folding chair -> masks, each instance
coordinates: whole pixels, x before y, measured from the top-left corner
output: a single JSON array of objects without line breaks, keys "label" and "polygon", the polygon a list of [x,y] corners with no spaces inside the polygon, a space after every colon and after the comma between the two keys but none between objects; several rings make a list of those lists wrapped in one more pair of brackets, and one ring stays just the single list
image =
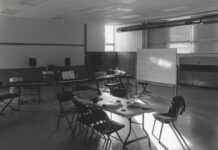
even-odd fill
[{"label": "folding chair", "polygon": [[[73,123],[75,115],[78,112],[74,105],[73,100],[74,94],[73,96],[72,92],[68,91],[63,91],[65,92],[61,92],[57,93],[57,97],[60,107],[60,111],[58,116],[57,127],[58,129],[59,125],[59,124],[61,117],[65,117],[65,120],[66,118],[68,125],[69,123],[69,126],[73,133],[73,129],[71,125]],[[72,114],[72,118],[71,119],[67,116],[70,114]]]},{"label": "folding chair", "polygon": [[[123,144],[123,142],[117,131],[123,128],[125,126],[113,121],[112,121],[104,111],[100,109],[87,106],[85,104],[81,103],[78,97],[75,97],[75,102],[74,100],[75,105],[79,112],[78,119],[77,117],[77,122],[74,127],[74,130],[78,129],[76,128],[78,127],[79,130],[78,133],[81,134],[80,132],[81,128],[81,124],[86,126],[84,141],[85,143],[88,133],[89,129],[91,129],[91,134],[89,139],[89,143],[91,142],[94,132],[95,131],[96,131],[101,134],[99,136],[105,140],[103,147],[104,147],[105,144],[105,150],[110,148],[111,141],[110,137],[112,133],[116,132],[118,136],[116,139],[120,140]],[[77,125],[78,123],[79,124],[79,128]]]},{"label": "folding chair", "polygon": [[75,134],[77,128],[79,129],[78,132],[79,133],[80,133],[81,127],[81,125],[85,125],[86,129],[85,130],[85,134],[84,141],[85,143],[88,133],[89,129],[93,130],[92,126],[98,122],[102,121],[106,119],[107,119],[104,113],[103,113],[97,109],[91,108],[92,107],[88,107],[77,100],[79,99],[77,98],[75,98],[74,103],[76,107],[76,108],[78,111],[78,116],[76,120],[76,122],[74,128],[73,134]]},{"label": "folding chair", "polygon": [[6,91],[8,92],[4,92],[0,94],[0,103],[3,103],[4,105],[2,109],[0,111],[0,115],[2,115],[3,117],[4,113],[3,113],[8,107],[15,111],[19,111],[19,109],[14,107],[14,106],[11,105],[12,102],[17,98],[19,98],[19,93],[9,93],[8,89],[9,91],[8,87],[1,87],[1,92],[4,91],[8,90]]},{"label": "folding chair", "polygon": [[[118,138],[113,136],[113,138],[117,139],[117,140],[121,141],[122,145],[123,143],[123,141],[118,132],[120,130],[125,127],[124,125],[109,119],[109,117],[106,118],[108,119],[106,119],[102,122],[94,125],[91,135],[92,138],[93,134],[94,130],[95,130],[101,134],[105,140],[105,141],[102,148],[103,149],[105,145],[105,150],[109,150],[112,142],[111,139],[111,135],[112,133],[116,133],[118,137]],[[104,113],[106,114],[105,111]]]},{"label": "folding chair", "polygon": [[[161,138],[163,129],[163,125],[165,124],[169,124],[180,143],[183,149],[185,150],[187,148],[188,150],[190,149],[186,142],[179,131],[174,124],[174,123],[177,119],[180,113],[180,116],[185,110],[185,102],[183,97],[181,96],[174,96],[172,100],[171,105],[168,112],[166,113],[157,113],[153,114],[155,120],[154,121],[152,132],[152,134],[165,149],[167,149],[165,145],[161,142]],[[161,122],[161,127],[160,131],[158,139],[154,134],[155,125],[157,120]]]}]

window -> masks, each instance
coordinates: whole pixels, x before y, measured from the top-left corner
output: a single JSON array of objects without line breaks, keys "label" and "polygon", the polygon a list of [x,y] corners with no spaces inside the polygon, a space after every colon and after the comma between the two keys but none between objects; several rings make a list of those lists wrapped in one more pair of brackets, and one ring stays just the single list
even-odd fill
[{"label": "window", "polygon": [[114,26],[105,26],[105,51],[114,51],[115,49],[115,30]]},{"label": "window", "polygon": [[149,38],[148,40],[149,44],[149,48],[177,48],[177,53],[180,54],[186,54],[193,53],[193,39],[192,41],[193,35],[193,25],[187,25],[185,26],[179,26],[168,28],[157,29],[151,30],[149,32]]},{"label": "window", "polygon": [[173,43],[169,44],[169,48],[177,48],[177,53],[179,54],[183,54],[181,53],[186,54],[184,53],[188,54],[186,53],[192,53],[193,50],[192,45],[191,43],[174,43],[172,44]]}]

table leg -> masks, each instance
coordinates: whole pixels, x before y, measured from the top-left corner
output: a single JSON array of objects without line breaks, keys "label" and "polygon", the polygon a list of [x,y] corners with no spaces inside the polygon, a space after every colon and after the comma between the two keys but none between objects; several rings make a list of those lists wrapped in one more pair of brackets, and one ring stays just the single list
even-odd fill
[{"label": "table leg", "polygon": [[38,86],[38,102],[41,103],[40,94],[41,94],[40,91],[40,86]]},{"label": "table leg", "polygon": [[100,94],[100,89],[99,82],[100,81],[96,80],[96,85],[99,92]]},{"label": "table leg", "polygon": [[129,124],[129,131],[125,140],[123,144],[123,150],[126,149],[128,148],[126,147],[128,143],[127,143],[132,130],[132,123],[130,122],[132,122],[131,118],[128,118]]},{"label": "table leg", "polygon": [[144,114],[142,114],[142,123],[139,125],[142,125],[142,128],[144,132],[146,135],[138,138],[136,138],[132,140],[128,141],[129,138],[132,131],[132,123],[137,123],[131,120],[133,119],[129,118],[128,117],[129,125],[129,131],[125,140],[123,144],[123,150],[127,149],[127,145],[132,143],[143,139],[148,138],[149,149],[150,147],[151,149],[150,139],[148,134],[145,129],[144,124]]},{"label": "table leg", "polygon": [[144,122],[144,113],[142,116],[142,126],[143,130],[145,133],[148,139],[149,148],[151,148],[150,139],[150,138],[146,130],[145,131]]}]

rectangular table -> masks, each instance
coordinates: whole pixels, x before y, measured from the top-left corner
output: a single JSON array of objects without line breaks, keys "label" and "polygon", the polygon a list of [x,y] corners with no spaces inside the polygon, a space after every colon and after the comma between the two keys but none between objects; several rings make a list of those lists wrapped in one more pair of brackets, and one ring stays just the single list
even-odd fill
[{"label": "rectangular table", "polygon": [[77,79],[67,80],[63,80],[57,81],[57,84],[61,86],[63,92],[65,89],[64,90],[65,86],[70,86],[74,85],[79,86],[79,84],[89,82],[90,80],[91,79],[84,78],[82,79]]},{"label": "rectangular table", "polygon": [[[78,100],[86,104],[91,105],[102,108],[102,109],[107,111],[118,115],[124,117],[128,119],[129,129],[128,133],[124,141],[123,145],[123,149],[126,149],[128,145],[132,143],[143,139],[148,138],[149,146],[150,148],[150,140],[149,136],[144,127],[144,113],[147,113],[152,111],[152,108],[149,106],[144,105],[146,104],[141,104],[142,107],[134,108],[130,108],[127,103],[130,102],[130,101],[126,99],[120,98],[113,96],[108,93],[104,93],[98,97],[99,101],[96,103],[94,103],[86,99],[82,100],[80,99]],[[130,135],[132,131],[132,124],[134,123],[142,125],[142,128],[145,134],[145,136],[134,138],[136,139],[130,140],[129,139]],[[132,118],[139,115],[142,115],[142,123],[134,122]],[[119,103],[119,105],[115,106],[106,106],[104,105],[115,102]]]},{"label": "rectangular table", "polygon": [[[49,84],[45,82],[10,82],[12,83],[8,83],[7,86],[12,87],[17,87],[19,90],[20,95],[22,94],[22,88],[30,88],[32,91],[32,89],[36,89],[38,97],[39,104],[41,100],[40,99],[40,90],[41,86],[45,86]],[[19,104],[21,101],[20,96],[19,97]],[[32,93],[31,94],[32,96]]]}]

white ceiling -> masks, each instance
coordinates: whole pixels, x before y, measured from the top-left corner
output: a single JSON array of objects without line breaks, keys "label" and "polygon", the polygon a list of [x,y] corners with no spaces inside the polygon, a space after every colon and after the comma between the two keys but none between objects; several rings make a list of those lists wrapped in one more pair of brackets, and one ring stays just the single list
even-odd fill
[{"label": "white ceiling", "polygon": [[0,0],[0,15],[6,15],[10,16],[37,19],[41,19],[66,21],[88,23],[106,23],[119,24],[139,22],[146,20],[179,16],[214,10],[218,10],[218,0]]}]

